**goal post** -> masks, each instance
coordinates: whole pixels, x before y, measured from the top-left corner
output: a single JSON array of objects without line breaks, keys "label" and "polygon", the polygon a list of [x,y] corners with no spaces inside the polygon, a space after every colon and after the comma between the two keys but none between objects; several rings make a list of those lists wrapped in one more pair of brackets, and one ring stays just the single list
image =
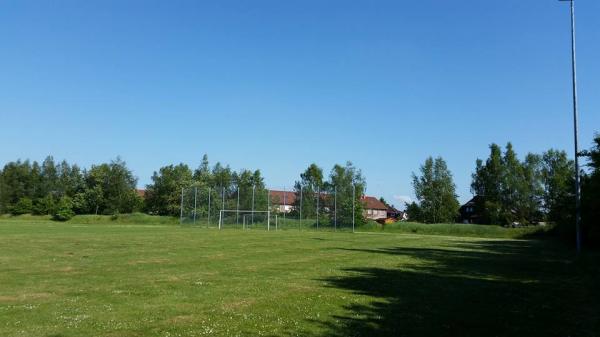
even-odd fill
[{"label": "goal post", "polygon": [[[218,230],[231,228],[248,229],[254,229],[252,228],[271,230],[272,224],[272,216],[271,211],[245,210],[219,210],[218,226]],[[275,220],[275,229],[277,229],[277,225]]]}]

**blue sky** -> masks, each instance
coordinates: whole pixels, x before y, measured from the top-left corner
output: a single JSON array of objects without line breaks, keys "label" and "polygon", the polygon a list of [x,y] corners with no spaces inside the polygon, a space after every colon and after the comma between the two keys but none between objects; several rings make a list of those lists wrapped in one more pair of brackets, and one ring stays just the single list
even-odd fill
[{"label": "blue sky", "polygon": [[[445,157],[454,175],[461,202],[470,198],[469,185],[476,158],[487,158],[488,144],[512,141],[519,155],[555,148],[572,151],[568,4],[555,1],[323,1],[3,1],[0,6],[0,164],[19,159],[42,160],[47,154],[86,166],[122,156],[139,179],[139,186],[149,183],[152,172],[165,164],[184,162],[196,168],[204,152],[212,159],[239,168],[261,169],[269,186],[289,186],[312,161],[329,171],[334,163],[354,162],[367,178],[369,195],[383,196],[397,205],[401,196],[412,196],[411,175],[429,155]],[[577,17],[581,144],[588,148],[595,132],[600,129],[600,2],[577,1]]]}]

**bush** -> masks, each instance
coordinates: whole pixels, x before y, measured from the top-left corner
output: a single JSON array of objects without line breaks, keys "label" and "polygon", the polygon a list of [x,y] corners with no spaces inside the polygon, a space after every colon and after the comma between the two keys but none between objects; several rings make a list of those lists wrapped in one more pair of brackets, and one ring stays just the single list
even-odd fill
[{"label": "bush", "polygon": [[59,202],[57,208],[56,212],[53,216],[53,220],[58,221],[66,221],[71,219],[75,214],[73,210],[73,204],[72,200],[68,197],[62,197]]},{"label": "bush", "polygon": [[13,215],[17,215],[28,214],[32,212],[33,207],[33,203],[31,199],[24,197],[26,198],[22,198],[12,207],[11,212]]},{"label": "bush", "polygon": [[51,195],[48,195],[40,199],[38,199],[34,202],[32,210],[32,214],[39,215],[48,215],[56,213],[57,209],[55,198]]}]

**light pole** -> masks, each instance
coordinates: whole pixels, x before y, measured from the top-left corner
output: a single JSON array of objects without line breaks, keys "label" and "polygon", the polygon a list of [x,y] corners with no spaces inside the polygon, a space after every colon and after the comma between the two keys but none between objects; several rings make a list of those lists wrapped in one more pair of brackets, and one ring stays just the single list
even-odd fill
[{"label": "light pole", "polygon": [[578,145],[578,114],[577,95],[576,72],[576,55],[575,32],[575,23],[574,4],[575,0],[558,0],[561,1],[566,1],[570,2],[571,26],[571,48],[572,70],[572,88],[573,110],[574,134],[575,167],[575,183],[576,205],[576,247],[578,254],[581,250],[581,231],[580,227],[581,223],[581,192],[580,181],[579,158],[580,155]]}]

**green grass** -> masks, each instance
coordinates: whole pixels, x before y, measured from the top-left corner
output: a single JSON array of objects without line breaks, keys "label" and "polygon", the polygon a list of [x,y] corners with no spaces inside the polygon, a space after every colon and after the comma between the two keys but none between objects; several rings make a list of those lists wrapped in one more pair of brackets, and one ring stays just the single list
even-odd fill
[{"label": "green grass", "polygon": [[[77,215],[67,222],[69,223],[84,224],[117,224],[140,225],[179,225],[179,219],[177,218],[166,216],[154,216],[142,213],[133,213],[131,214],[107,215]],[[15,216],[5,214],[0,216],[0,221],[7,221],[44,222],[52,219],[50,215],[43,216],[26,214]]]},{"label": "green grass", "polygon": [[[525,239],[537,236],[542,236],[552,230],[554,226],[532,226],[520,228],[507,228],[499,226],[466,224],[427,224],[407,222],[397,222],[392,224],[382,225],[374,221],[368,221],[367,224],[355,228],[357,232],[373,232],[419,234],[467,237]],[[161,225],[180,225],[179,218],[166,216],[154,216],[142,213],[135,213],[131,214],[123,214],[111,216],[107,215],[77,215],[67,223],[86,224],[103,224],[146,225],[150,226]],[[280,214],[277,220],[278,228],[288,230],[317,230],[316,219],[302,219],[302,221],[292,217],[283,218]],[[213,215],[210,223],[203,217],[197,219],[194,224],[189,217],[182,225],[186,227],[213,228],[218,228],[218,215]],[[0,215],[0,219],[17,221],[36,222],[51,220],[51,216],[38,216],[26,214],[17,216]],[[236,223],[235,216],[230,216],[225,223],[224,228],[231,228],[242,229],[241,219]],[[321,219],[318,231],[334,231],[334,225],[330,220]],[[267,223],[264,216],[256,215],[256,223],[252,226],[256,229],[267,229]],[[352,226],[347,224],[339,224],[336,230],[348,232],[352,230]],[[276,217],[272,216],[270,227],[275,230]]]},{"label": "green grass", "polygon": [[359,228],[360,231],[398,233],[457,236],[466,237],[495,238],[510,238],[514,239],[525,238],[536,236],[541,236],[549,232],[554,228],[551,225],[541,226],[532,226],[517,228],[508,228],[499,226],[491,225],[463,224],[428,224],[405,222],[400,222],[384,225],[375,222],[371,222],[364,226]]},{"label": "green grass", "polygon": [[588,253],[575,259],[570,249],[549,241],[498,239],[407,234],[374,233],[359,234],[305,231],[219,230],[175,226],[168,220],[163,223],[138,220],[139,226],[103,218],[79,217],[64,224],[40,219],[0,219],[0,336],[367,336],[597,336],[600,329],[599,267],[597,254]]}]

